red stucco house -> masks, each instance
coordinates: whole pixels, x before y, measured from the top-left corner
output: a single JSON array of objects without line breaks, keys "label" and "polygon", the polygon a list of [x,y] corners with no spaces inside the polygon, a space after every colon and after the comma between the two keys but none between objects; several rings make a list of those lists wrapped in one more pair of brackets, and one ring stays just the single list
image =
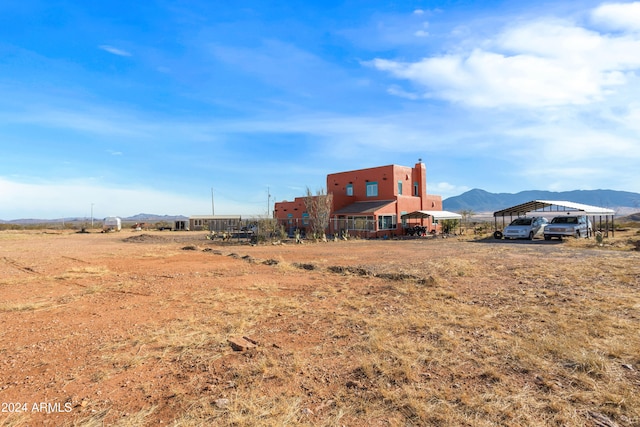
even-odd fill
[{"label": "red stucco house", "polygon": [[[403,223],[402,215],[417,211],[442,211],[442,196],[427,194],[426,169],[424,163],[419,162],[413,167],[391,165],[330,174],[327,177],[326,192],[333,195],[333,204],[330,217],[329,234],[339,233],[346,230],[351,235],[359,235],[365,237],[380,237],[402,235],[407,224]],[[304,196],[293,200],[275,203],[275,217],[291,234],[296,228],[304,231],[310,221],[305,207]],[[431,216],[423,219],[411,220],[413,225],[417,224],[426,226],[429,231],[439,231],[439,225],[433,221]]]}]

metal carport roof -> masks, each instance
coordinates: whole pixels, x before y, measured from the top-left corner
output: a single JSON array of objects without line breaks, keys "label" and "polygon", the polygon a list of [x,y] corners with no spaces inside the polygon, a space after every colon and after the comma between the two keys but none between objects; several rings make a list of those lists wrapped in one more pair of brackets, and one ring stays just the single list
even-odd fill
[{"label": "metal carport roof", "polygon": [[[566,201],[535,200],[494,212],[494,217],[503,216],[517,216],[528,213],[543,213],[547,212],[551,213],[560,212],[569,214],[574,213],[580,215],[609,215],[613,216],[616,212],[611,209]],[[548,211],[544,209],[549,208]]]},{"label": "metal carport roof", "polygon": [[[502,217],[504,226],[504,217],[509,216],[511,217],[524,215],[528,213],[541,215],[548,214],[585,215],[594,217],[595,224],[595,216],[606,217],[606,230],[605,235],[608,236],[609,226],[609,217],[611,217],[612,233],[614,233],[613,218],[616,212],[611,209],[583,204],[566,201],[535,200],[494,212],[495,224],[497,230],[497,218]],[[602,218],[600,218],[600,226],[602,229]]]},{"label": "metal carport roof", "polygon": [[459,214],[448,211],[436,211],[424,210],[420,210],[416,211],[402,215],[401,214],[401,219],[421,219],[431,217],[437,220],[460,219],[463,217]]}]

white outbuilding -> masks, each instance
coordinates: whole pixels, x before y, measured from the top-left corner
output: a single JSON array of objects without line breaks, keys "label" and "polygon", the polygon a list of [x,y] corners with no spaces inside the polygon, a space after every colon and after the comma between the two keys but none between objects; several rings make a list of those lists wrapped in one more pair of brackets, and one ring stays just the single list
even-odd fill
[{"label": "white outbuilding", "polygon": [[122,226],[121,223],[121,218],[117,217],[108,217],[104,219],[103,228],[103,232],[118,231],[120,231]]}]

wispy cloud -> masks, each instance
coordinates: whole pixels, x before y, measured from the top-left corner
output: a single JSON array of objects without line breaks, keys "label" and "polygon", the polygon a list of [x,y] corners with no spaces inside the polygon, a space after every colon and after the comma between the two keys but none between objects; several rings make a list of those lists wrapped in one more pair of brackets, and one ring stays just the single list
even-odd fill
[{"label": "wispy cloud", "polygon": [[130,52],[108,45],[100,45],[99,48],[103,50],[112,54],[125,57],[128,57],[132,56]]},{"label": "wispy cloud", "polygon": [[397,96],[408,99],[415,100],[420,98],[420,96],[414,93],[406,91],[401,87],[397,85],[392,85],[386,90],[389,94]]},{"label": "wispy cloud", "polygon": [[72,106],[61,107],[53,101],[51,105],[38,105],[21,111],[6,113],[0,112],[0,117],[8,123],[23,124],[30,124],[48,128],[54,128],[84,133],[138,137],[148,136],[149,128],[145,129],[143,124],[136,120],[108,108],[80,103],[76,103]]}]

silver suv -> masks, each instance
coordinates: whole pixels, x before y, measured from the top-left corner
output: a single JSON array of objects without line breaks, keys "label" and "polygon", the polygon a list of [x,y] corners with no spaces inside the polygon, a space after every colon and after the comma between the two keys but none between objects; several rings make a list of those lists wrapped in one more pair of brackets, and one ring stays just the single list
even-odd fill
[{"label": "silver suv", "polygon": [[544,239],[549,240],[554,237],[561,239],[564,237],[574,237],[578,238],[583,237],[589,237],[592,232],[592,227],[591,223],[586,215],[582,215],[578,216],[560,216],[553,218],[551,222],[544,228]]},{"label": "silver suv", "polygon": [[513,220],[503,231],[503,237],[506,239],[514,239],[519,238],[532,240],[534,236],[542,234],[548,222],[546,218],[542,217],[521,217]]}]

